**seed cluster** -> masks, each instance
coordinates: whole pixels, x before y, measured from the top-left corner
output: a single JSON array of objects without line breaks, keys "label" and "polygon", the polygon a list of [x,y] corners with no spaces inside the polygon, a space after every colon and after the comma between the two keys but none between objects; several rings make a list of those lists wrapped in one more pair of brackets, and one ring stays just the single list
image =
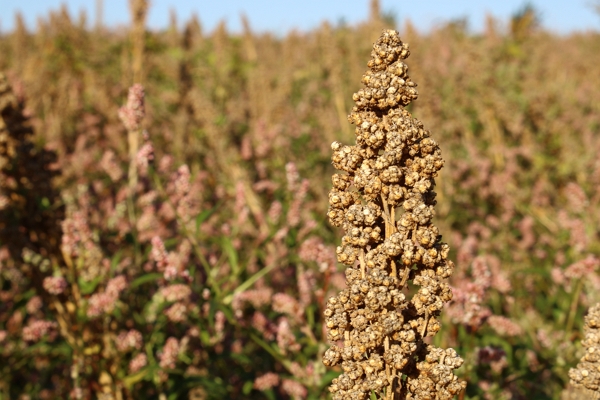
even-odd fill
[{"label": "seed cluster", "polygon": [[569,376],[571,380],[571,384],[576,387],[588,389],[594,393],[599,397],[600,389],[600,302],[590,309],[588,314],[585,318],[585,328],[584,326],[585,337],[581,344],[586,348],[586,354],[582,357],[581,361],[576,368],[569,371]]},{"label": "seed cluster", "polygon": [[[333,344],[324,354],[323,361],[326,366],[341,366],[343,373],[333,381],[330,390],[336,400],[367,399],[373,391],[383,399],[451,399],[466,386],[452,372],[464,362],[453,349],[442,350],[424,342],[425,337],[434,335],[440,330],[439,315],[444,303],[452,299],[452,293],[446,281],[453,271],[453,264],[448,258],[449,246],[441,241],[438,229],[432,222],[435,204],[434,179],[444,163],[439,147],[422,124],[403,108],[417,97],[416,84],[407,76],[407,67],[403,60],[409,56],[408,45],[401,41],[396,31],[386,30],[374,45],[367,71],[362,80],[365,87],[353,95],[355,105],[348,119],[355,126],[356,144],[350,147],[335,141],[332,145],[334,168],[344,172],[333,175],[329,203],[328,217],[334,226],[343,227],[345,234],[336,252],[338,261],[346,265],[347,288],[328,300],[325,313],[329,341]],[[343,341],[343,347],[338,346],[337,341]]]}]

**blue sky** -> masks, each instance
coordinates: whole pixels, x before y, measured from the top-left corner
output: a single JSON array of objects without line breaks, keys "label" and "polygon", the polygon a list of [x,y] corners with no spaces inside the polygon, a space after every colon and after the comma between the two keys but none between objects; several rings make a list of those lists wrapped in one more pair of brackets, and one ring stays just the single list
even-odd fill
[{"label": "blue sky", "polygon": [[[152,0],[148,23],[151,28],[158,29],[166,27],[169,20],[169,9],[175,9],[180,23],[196,12],[206,31],[211,31],[221,19],[226,19],[228,28],[234,31],[240,31],[240,16],[242,12],[247,15],[253,29],[260,31],[270,31],[282,34],[293,28],[308,30],[326,19],[334,23],[343,19],[350,24],[363,20],[368,13],[368,0],[183,0]],[[525,4],[524,0],[380,0],[382,10],[394,13],[400,23],[409,17],[420,31],[425,31],[445,21],[458,18],[468,17],[470,29],[477,31],[482,29],[486,12],[504,20]],[[598,0],[535,0],[530,2],[540,11],[543,25],[548,29],[560,33],[590,30],[600,30],[600,15],[593,13],[590,3]],[[0,0],[0,32],[10,31],[14,24],[14,15],[18,10],[22,13],[28,26],[33,29],[37,17],[46,15],[49,10],[59,8],[62,3],[66,3],[73,16],[77,16],[82,9],[86,9],[90,25],[95,21],[95,0]],[[104,0],[103,22],[110,27],[127,24],[129,19],[128,0]]]}]

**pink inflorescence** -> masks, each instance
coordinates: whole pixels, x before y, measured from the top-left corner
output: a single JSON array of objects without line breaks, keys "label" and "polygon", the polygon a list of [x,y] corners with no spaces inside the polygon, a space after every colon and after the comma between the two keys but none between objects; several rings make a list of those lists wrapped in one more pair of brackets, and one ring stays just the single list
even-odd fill
[{"label": "pink inflorescence", "polygon": [[119,117],[128,131],[135,131],[140,129],[140,125],[145,115],[144,96],[144,87],[140,84],[134,84],[129,90],[128,97],[126,105],[120,108],[118,112]]},{"label": "pink inflorescence", "polygon": [[109,280],[106,286],[106,292],[110,294],[115,297],[118,297],[120,293],[126,289],[128,285],[125,275],[119,275]]},{"label": "pink inflorescence", "polygon": [[143,338],[141,333],[137,330],[131,329],[132,330],[121,332],[116,339],[116,345],[117,349],[121,352],[126,352],[130,350],[135,349],[140,350],[143,344]]},{"label": "pink inflorescence", "polygon": [[111,313],[122,291],[126,289],[128,284],[125,276],[121,275],[108,281],[105,291],[102,293],[95,293],[89,298],[88,303],[87,315],[89,318],[93,318],[105,313]]},{"label": "pink inflorescence", "polygon": [[123,171],[118,162],[117,156],[114,151],[110,150],[106,150],[103,155],[100,164],[101,168],[107,173],[112,181],[115,182],[119,181],[123,175]]},{"label": "pink inflorescence", "polygon": [[173,302],[179,301],[187,299],[191,295],[191,291],[190,287],[184,284],[172,284],[161,289],[161,294],[165,299],[166,301]]},{"label": "pink inflorescence", "polygon": [[112,296],[106,292],[104,293],[97,293],[91,296],[88,301],[87,315],[90,319],[98,316],[102,314],[111,312],[114,308],[116,299]]},{"label": "pink inflorescence", "polygon": [[335,272],[337,263],[335,251],[335,248],[326,246],[320,238],[312,237],[303,242],[300,248],[299,253],[300,258],[305,261],[311,261],[316,262],[320,272]]},{"label": "pink inflorescence", "polygon": [[187,318],[187,306],[182,303],[178,302],[169,307],[165,312],[165,314],[170,321],[175,322],[184,322]]},{"label": "pink inflorescence", "polygon": [[453,297],[447,310],[447,314],[452,318],[453,322],[462,324],[473,328],[477,328],[482,325],[487,318],[491,315],[491,311],[484,306],[485,296],[492,283],[492,276],[486,261],[483,257],[479,256],[473,259],[471,265],[471,277],[466,277],[458,281],[456,286],[452,286]]},{"label": "pink inflorescence", "polygon": [[165,247],[163,242],[160,237],[154,236],[151,240],[152,247],[151,251],[151,255],[152,259],[156,262],[158,270],[162,272],[167,265],[167,258],[168,254]]},{"label": "pink inflorescence", "polygon": [[279,375],[275,374],[276,373],[269,372],[255,379],[253,387],[258,390],[263,391],[267,390],[276,386],[279,385]]},{"label": "pink inflorescence", "polygon": [[282,390],[289,395],[292,399],[297,400],[306,398],[307,394],[307,389],[300,383],[296,381],[289,379],[283,379],[281,386]]},{"label": "pink inflorescence", "polygon": [[184,164],[178,168],[177,172],[177,176],[174,183],[175,189],[175,193],[178,198],[181,198],[185,196],[190,192],[191,188],[190,184],[191,174],[188,166]]},{"label": "pink inflorescence", "polygon": [[43,304],[42,300],[40,296],[34,296],[27,302],[26,306],[26,310],[29,314],[33,314],[40,310],[42,308]]},{"label": "pink inflorescence", "polygon": [[75,211],[73,214],[62,222],[62,228],[63,232],[62,241],[62,250],[72,257],[80,256],[79,246],[86,248],[91,246],[92,238],[92,234],[88,224],[86,215],[81,211]]},{"label": "pink inflorescence", "polygon": [[51,277],[46,277],[43,282],[43,286],[46,291],[51,294],[56,295],[63,293],[67,286],[67,281],[63,277],[59,276]]},{"label": "pink inflorescence", "polygon": [[584,259],[576,262],[570,265],[566,268],[564,272],[564,276],[570,279],[577,279],[594,275],[596,271],[600,265],[600,259],[594,256],[590,255]]},{"label": "pink inflorescence", "polygon": [[132,375],[133,374],[137,372],[147,365],[147,358],[146,354],[142,353],[141,353],[137,355],[130,361],[129,366],[129,371]]},{"label": "pink inflorescence", "polygon": [[163,348],[162,352],[159,353],[159,364],[161,368],[168,369],[174,369],[176,364],[177,359],[180,348],[179,341],[173,337],[169,337],[166,342]]},{"label": "pink inflorescence", "polygon": [[273,310],[277,312],[286,314],[290,317],[294,319],[301,319],[304,310],[300,307],[299,302],[293,297],[287,294],[283,293],[277,293],[272,296],[272,306]]},{"label": "pink inflorescence", "polygon": [[284,355],[290,352],[295,352],[299,351],[301,347],[299,343],[297,343],[296,338],[294,334],[291,329],[288,319],[283,317],[278,320],[276,340],[279,348]]},{"label": "pink inflorescence", "polygon": [[151,240],[152,247],[151,254],[152,259],[156,262],[157,271],[163,272],[165,280],[171,281],[179,277],[189,280],[189,271],[185,269],[185,265],[188,261],[190,248],[189,243],[183,242],[177,252],[167,252],[163,242],[158,236],[154,236]]},{"label": "pink inflorescence", "polygon": [[49,334],[52,330],[56,329],[57,325],[54,321],[38,320],[32,320],[28,325],[23,328],[22,335],[23,340],[32,342],[36,342],[40,340],[44,336]]},{"label": "pink inflorescence", "polygon": [[148,167],[154,159],[154,148],[151,142],[145,142],[138,151],[136,155],[136,162],[139,168],[140,174],[143,176],[147,175]]},{"label": "pink inflorescence", "polygon": [[493,315],[488,318],[487,322],[499,335],[504,336],[517,336],[522,334],[523,330],[520,325],[508,318],[503,316]]}]

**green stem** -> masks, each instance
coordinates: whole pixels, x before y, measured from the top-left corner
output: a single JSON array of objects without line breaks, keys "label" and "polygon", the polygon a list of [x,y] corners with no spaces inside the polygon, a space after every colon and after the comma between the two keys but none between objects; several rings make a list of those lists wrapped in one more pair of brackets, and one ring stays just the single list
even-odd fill
[{"label": "green stem", "polygon": [[130,224],[131,231],[134,248],[134,265],[140,265],[140,246],[138,241],[137,234],[136,221],[137,221],[135,213],[135,203],[134,194],[132,191],[127,198],[127,209],[128,217]]},{"label": "green stem", "polygon": [[128,131],[128,141],[130,161],[128,172],[128,186],[129,192],[126,200],[128,217],[131,229],[133,242],[134,242],[134,265],[139,265],[140,259],[140,246],[137,239],[136,223],[137,219],[135,213],[135,192],[138,180],[138,176],[136,160],[139,143],[139,136],[141,135],[141,131],[138,130],[134,131]]},{"label": "green stem", "polygon": [[291,364],[291,361],[285,358],[286,357],[275,350],[267,343],[255,334],[250,332],[251,339],[266,351],[284,366],[288,372],[292,373],[290,368]]},{"label": "green stem", "polygon": [[578,304],[579,304],[579,298],[582,290],[583,284],[583,279],[580,278],[577,282],[576,285],[573,297],[571,301],[567,322],[565,331],[568,336],[571,333],[573,326]]},{"label": "green stem", "polygon": [[274,263],[273,264],[260,270],[253,275],[240,285],[230,294],[223,299],[223,304],[228,305],[232,300],[235,295],[244,291],[250,287],[258,280],[275,268],[278,264]]}]

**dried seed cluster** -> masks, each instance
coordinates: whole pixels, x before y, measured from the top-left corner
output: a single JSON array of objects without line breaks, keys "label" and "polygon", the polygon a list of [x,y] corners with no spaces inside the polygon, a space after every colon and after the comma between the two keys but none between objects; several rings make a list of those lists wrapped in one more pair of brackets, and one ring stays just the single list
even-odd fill
[{"label": "dried seed cluster", "polygon": [[569,376],[571,380],[571,384],[576,387],[588,389],[598,397],[592,397],[590,393],[590,398],[600,398],[600,302],[590,309],[588,314],[585,318],[585,325],[584,329],[585,337],[581,344],[586,348],[586,354],[582,357],[581,361],[576,368],[569,371]]},{"label": "dried seed cluster", "polygon": [[[338,261],[346,265],[347,288],[328,300],[325,312],[328,338],[333,345],[324,353],[323,361],[326,366],[341,365],[343,372],[329,387],[334,399],[367,399],[372,391],[386,399],[451,399],[466,386],[452,372],[464,362],[453,349],[444,350],[425,343],[423,338],[435,335],[440,329],[438,318],[442,305],[453,297],[446,280],[453,272],[453,264],[448,258],[449,246],[441,241],[438,229],[432,222],[435,202],[434,179],[443,165],[440,149],[423,125],[402,107],[417,98],[416,84],[407,76],[407,67],[403,60],[409,56],[408,45],[401,41],[396,31],[386,30],[374,45],[367,71],[362,80],[365,87],[353,95],[355,105],[348,119],[356,128],[356,146],[347,146],[334,141],[332,161],[335,168],[345,172],[332,175],[333,187],[329,195],[329,219],[334,226],[343,227],[345,234],[337,251]],[[343,347],[336,345],[343,340]]]}]

